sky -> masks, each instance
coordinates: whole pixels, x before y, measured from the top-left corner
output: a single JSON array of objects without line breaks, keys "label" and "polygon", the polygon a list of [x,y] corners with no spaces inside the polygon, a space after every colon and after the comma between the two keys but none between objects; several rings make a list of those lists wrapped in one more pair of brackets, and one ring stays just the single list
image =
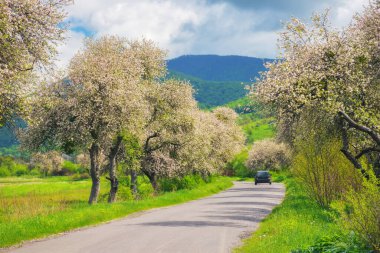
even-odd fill
[{"label": "sky", "polygon": [[97,38],[103,35],[117,35],[133,39],[140,39],[145,38],[153,40],[161,48],[167,51],[167,59],[174,58],[181,55],[198,54],[240,55],[264,58],[275,58],[278,53],[277,44],[278,34],[281,30],[283,22],[287,21],[293,16],[307,21],[313,12],[320,12],[330,8],[332,26],[343,27],[349,24],[354,14],[361,11],[369,0],[75,0],[74,4],[67,7],[68,16],[66,20],[69,26],[65,42],[58,47],[57,66],[64,67],[70,59],[82,46],[84,38],[89,36]]}]

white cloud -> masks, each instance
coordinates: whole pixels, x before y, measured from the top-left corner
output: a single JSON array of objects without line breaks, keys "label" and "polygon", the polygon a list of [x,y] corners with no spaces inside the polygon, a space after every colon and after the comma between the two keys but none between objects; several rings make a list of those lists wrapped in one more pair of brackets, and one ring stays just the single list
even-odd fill
[{"label": "white cloud", "polygon": [[[227,55],[231,54],[264,57],[275,57],[277,50],[276,44],[279,25],[279,10],[283,19],[288,19],[292,14],[290,10],[280,10],[273,5],[273,10],[267,8],[261,9],[239,7],[224,0],[216,1],[211,3],[206,0],[190,0],[186,1],[162,0],[76,0],[74,5],[68,7],[69,19],[74,27],[84,28],[93,33],[95,37],[107,34],[119,35],[134,39],[139,39],[143,37],[154,40],[162,48],[169,51],[169,58],[185,54],[216,54]],[[342,26],[347,25],[351,19],[353,13],[362,9],[363,0],[335,0],[330,2],[323,1],[316,8],[316,3],[310,4],[310,14],[303,12],[307,17],[318,7],[318,11],[330,6],[332,10],[333,25]],[[70,31],[67,43],[59,49],[61,53],[60,63],[62,67],[81,46],[84,35],[79,32]],[[302,4],[303,8],[308,5]]]},{"label": "white cloud", "polygon": [[81,33],[68,30],[65,35],[66,39],[64,42],[59,45],[57,49],[59,53],[56,58],[58,59],[55,62],[58,68],[62,68],[63,69],[67,65],[69,61],[78,51],[81,47],[82,46],[85,35]]},{"label": "white cloud", "polygon": [[353,15],[357,14],[363,10],[364,6],[368,4],[368,1],[364,0],[341,0],[335,7],[332,12],[333,12],[333,24],[339,27],[347,26],[351,22]]}]

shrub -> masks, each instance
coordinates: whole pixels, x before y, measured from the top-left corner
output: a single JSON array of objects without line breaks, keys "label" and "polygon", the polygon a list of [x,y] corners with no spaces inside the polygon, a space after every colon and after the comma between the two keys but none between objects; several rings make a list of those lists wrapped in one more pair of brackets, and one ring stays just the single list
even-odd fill
[{"label": "shrub", "polygon": [[117,199],[120,201],[124,201],[131,200],[134,198],[132,193],[129,187],[121,186],[123,187],[119,187],[117,195]]},{"label": "shrub", "polygon": [[159,183],[160,185],[160,190],[166,192],[170,191],[174,191],[184,189],[192,189],[196,187],[196,186],[205,182],[200,175],[187,175],[181,178],[179,177],[170,178],[166,178],[160,179]]},{"label": "shrub", "polygon": [[43,175],[47,176],[48,174],[49,173],[54,175],[58,175],[62,173],[61,171],[61,167],[64,160],[59,152],[55,151],[49,151],[51,152],[43,153],[36,153],[32,155],[31,161],[31,165],[39,169]]},{"label": "shrub", "polygon": [[277,143],[272,140],[262,140],[254,143],[248,155],[248,159],[245,165],[252,170],[256,171],[262,169],[273,170],[277,171],[285,167],[289,166],[291,157],[291,153],[289,149],[285,144],[281,143]]},{"label": "shrub", "polygon": [[28,166],[23,164],[16,164],[14,167],[14,175],[19,176],[20,176],[28,174],[29,170],[28,172]]},{"label": "shrub", "polygon": [[11,173],[7,167],[0,167],[0,177],[4,177],[11,176]]},{"label": "shrub", "polygon": [[149,182],[146,182],[138,184],[138,198],[143,199],[151,197],[154,195],[154,190],[152,186]]},{"label": "shrub", "polygon": [[360,176],[352,165],[343,155],[340,150],[340,142],[337,140],[326,141],[325,143],[315,143],[312,141],[305,140],[301,143],[297,143],[297,153],[293,161],[292,171],[296,178],[301,181],[309,195],[312,198],[321,206],[328,207],[332,201],[339,199],[354,186],[357,187],[360,183]]},{"label": "shrub", "polygon": [[40,176],[41,175],[40,171],[36,168],[34,168],[29,171],[29,175],[36,176]]},{"label": "shrub", "polygon": [[61,171],[62,172],[58,174],[64,175],[77,174],[81,174],[87,171],[86,170],[78,164],[76,164],[68,160],[65,160],[62,165]]},{"label": "shrub", "polygon": [[24,175],[29,174],[28,166],[26,164],[20,163],[12,157],[0,157],[0,177],[11,176],[20,176]]},{"label": "shrub", "polygon": [[248,151],[249,150],[245,149],[243,151],[236,155],[232,161],[228,163],[227,168],[231,168],[234,176],[243,177],[253,177],[255,173],[254,172],[254,171],[248,168],[247,169],[246,162],[248,158]]},{"label": "shrub", "polygon": [[13,174],[16,163],[14,159],[15,158],[13,158],[9,156],[4,156],[6,157],[0,157],[0,165],[3,169],[4,171],[6,170],[11,174]]},{"label": "shrub", "polygon": [[356,234],[352,232],[347,235],[337,235],[320,238],[316,243],[306,249],[302,249],[292,250],[291,253],[348,253],[346,252],[355,253],[371,253],[370,249],[361,241],[359,237],[355,235]]},{"label": "shrub", "polygon": [[342,145],[340,138],[341,133],[336,131],[335,126],[332,119],[325,115],[315,108],[311,108],[307,112],[303,114],[299,122],[297,123],[296,136],[294,143],[295,149],[295,156],[292,168],[295,175],[301,182],[304,186],[310,197],[314,199],[320,206],[328,207],[332,201],[342,198],[352,187],[356,188],[360,187],[360,182],[361,176],[340,150]]},{"label": "shrub", "polygon": [[380,252],[380,190],[379,188],[380,180],[370,173],[370,180],[364,179],[361,189],[357,191],[351,190],[345,197],[344,201],[337,202],[335,206],[340,213],[342,218],[341,220],[344,226],[349,229],[354,231],[362,237],[367,242],[371,245],[375,252]]},{"label": "shrub", "polygon": [[78,173],[71,176],[71,179],[74,181],[78,181],[83,180],[91,178],[90,177],[89,173],[85,172],[87,173],[80,173],[80,174]]},{"label": "shrub", "polygon": [[[131,190],[127,187],[126,187],[123,185],[119,185],[116,201],[123,201],[132,200],[134,199]],[[100,194],[98,200],[100,203],[108,202],[109,194],[109,192],[105,192],[107,193]]]}]

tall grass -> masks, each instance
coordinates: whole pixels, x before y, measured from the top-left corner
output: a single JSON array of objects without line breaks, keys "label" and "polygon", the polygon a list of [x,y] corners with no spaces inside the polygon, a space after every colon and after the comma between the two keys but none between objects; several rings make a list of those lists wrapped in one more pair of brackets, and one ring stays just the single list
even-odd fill
[{"label": "tall grass", "polygon": [[[173,192],[168,192],[156,197],[144,195],[145,199],[121,201],[113,204],[101,203],[91,206],[87,205],[87,199],[91,183],[87,180],[73,182],[64,177],[62,181],[52,180],[26,180],[10,179],[11,183],[5,183],[5,179],[0,180],[0,247],[10,246],[21,242],[25,240],[35,239],[80,227],[94,224],[125,216],[131,213],[157,207],[172,205],[199,198],[216,193],[231,186],[232,184],[232,179],[224,177],[218,177],[212,179],[211,183],[201,185],[192,189],[186,189]],[[104,181],[102,184],[101,195],[107,194],[109,185]]]}]

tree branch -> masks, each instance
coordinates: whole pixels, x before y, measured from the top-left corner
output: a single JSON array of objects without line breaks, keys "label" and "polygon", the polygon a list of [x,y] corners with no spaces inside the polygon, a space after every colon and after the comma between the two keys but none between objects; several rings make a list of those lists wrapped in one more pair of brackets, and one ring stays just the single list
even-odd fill
[{"label": "tree branch", "polygon": [[363,171],[363,169],[361,165],[355,157],[349,150],[349,143],[347,130],[344,123],[343,118],[340,118],[339,122],[341,127],[342,138],[342,142],[343,146],[341,149],[341,151],[346,157],[354,166],[354,167]]},{"label": "tree branch", "polygon": [[338,114],[347,122],[349,126],[358,130],[366,133],[371,136],[371,138],[375,141],[378,146],[380,146],[380,136],[373,130],[365,126],[359,124],[349,117],[345,112],[341,111],[339,111]]},{"label": "tree branch", "polygon": [[370,152],[376,152],[380,153],[380,148],[374,147],[371,147],[363,149],[360,153],[355,156],[355,159],[359,159],[364,155]]},{"label": "tree branch", "polygon": [[152,135],[148,136],[145,142],[144,149],[145,152],[149,152],[150,151],[149,146],[149,144],[150,140],[154,138],[159,136],[159,133],[155,132],[157,133],[153,133]]}]

